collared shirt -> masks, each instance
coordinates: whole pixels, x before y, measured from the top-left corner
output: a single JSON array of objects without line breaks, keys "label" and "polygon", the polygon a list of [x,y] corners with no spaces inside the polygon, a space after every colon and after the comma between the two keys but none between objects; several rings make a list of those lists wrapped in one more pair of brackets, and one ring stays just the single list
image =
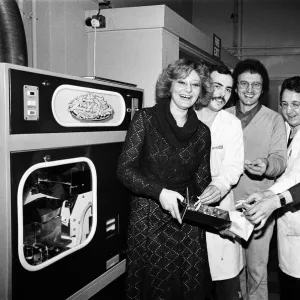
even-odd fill
[{"label": "collared shirt", "polygon": [[296,134],[300,127],[299,125],[295,127],[290,127],[291,131],[290,129],[290,132],[287,145],[289,147],[290,144]]},{"label": "collared shirt", "polygon": [[253,108],[251,110],[244,113],[241,110],[240,103],[239,100],[236,104],[236,116],[241,122],[243,130],[251,121],[261,108],[262,106],[260,102]]}]

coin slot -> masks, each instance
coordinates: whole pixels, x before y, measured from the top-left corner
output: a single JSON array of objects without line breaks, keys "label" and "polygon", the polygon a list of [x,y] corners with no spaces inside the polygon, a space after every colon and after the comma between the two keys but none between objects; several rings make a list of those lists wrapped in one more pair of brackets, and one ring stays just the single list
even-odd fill
[{"label": "coin slot", "polygon": [[119,254],[116,255],[108,260],[107,260],[106,264],[106,268],[107,270],[112,267],[118,263],[119,263],[120,259]]},{"label": "coin slot", "polygon": [[106,238],[109,238],[116,235],[118,232],[118,217],[112,217],[114,218],[107,219],[106,224]]}]

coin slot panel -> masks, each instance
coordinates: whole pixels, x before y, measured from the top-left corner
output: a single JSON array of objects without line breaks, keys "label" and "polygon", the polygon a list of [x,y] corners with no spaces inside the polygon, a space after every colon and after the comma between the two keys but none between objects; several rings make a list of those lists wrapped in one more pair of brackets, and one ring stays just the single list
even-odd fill
[{"label": "coin slot panel", "polygon": [[109,238],[115,236],[119,231],[119,220],[118,222],[119,216],[115,216],[117,217],[113,217],[106,220],[106,238]]}]

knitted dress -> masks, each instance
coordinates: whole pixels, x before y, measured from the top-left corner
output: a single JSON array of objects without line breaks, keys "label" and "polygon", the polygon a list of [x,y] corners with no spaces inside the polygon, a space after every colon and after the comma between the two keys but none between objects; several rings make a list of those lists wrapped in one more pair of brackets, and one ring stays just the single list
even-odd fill
[{"label": "knitted dress", "polygon": [[189,109],[187,121],[183,127],[178,127],[175,120],[170,112],[170,102],[166,101],[151,108],[144,108],[135,114],[127,134],[122,153],[119,159],[118,176],[125,186],[133,192],[128,232],[127,269],[127,299],[160,299],[167,300],[202,299],[204,295],[204,281],[207,276],[207,257],[205,237],[205,233],[201,228],[186,223],[180,224],[162,209],[159,200],[159,196],[163,188],[177,191],[183,195],[188,186],[191,195],[199,195],[211,181],[210,170],[210,153],[211,141],[209,128],[198,120],[193,109]]}]

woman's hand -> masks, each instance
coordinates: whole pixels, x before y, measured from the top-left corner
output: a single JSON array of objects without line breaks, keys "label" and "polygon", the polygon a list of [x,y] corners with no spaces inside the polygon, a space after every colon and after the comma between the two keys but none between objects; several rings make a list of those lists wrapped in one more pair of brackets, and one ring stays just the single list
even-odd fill
[{"label": "woman's hand", "polygon": [[221,192],[217,187],[213,185],[209,185],[203,192],[199,197],[198,195],[198,200],[195,204],[196,209],[198,210],[202,203],[203,204],[208,205],[214,203],[219,202],[221,198]]},{"label": "woman's hand", "polygon": [[172,217],[177,219],[180,224],[182,224],[182,222],[179,211],[178,206],[178,200],[183,201],[184,201],[184,197],[180,194],[177,192],[170,190],[164,188],[161,192],[159,198],[159,200],[163,209],[169,212],[172,216]]}]

